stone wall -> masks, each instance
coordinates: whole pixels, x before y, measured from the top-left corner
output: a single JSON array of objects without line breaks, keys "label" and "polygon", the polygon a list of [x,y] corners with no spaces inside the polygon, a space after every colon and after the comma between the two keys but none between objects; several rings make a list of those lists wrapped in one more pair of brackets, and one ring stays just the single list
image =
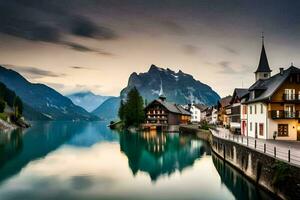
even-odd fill
[{"label": "stone wall", "polygon": [[300,168],[284,162],[278,160],[273,157],[264,154],[256,151],[245,146],[240,145],[231,141],[228,141],[211,135],[210,143],[213,151],[218,155],[237,169],[242,173],[255,182],[266,189],[276,194],[280,197],[284,199],[300,199]]}]

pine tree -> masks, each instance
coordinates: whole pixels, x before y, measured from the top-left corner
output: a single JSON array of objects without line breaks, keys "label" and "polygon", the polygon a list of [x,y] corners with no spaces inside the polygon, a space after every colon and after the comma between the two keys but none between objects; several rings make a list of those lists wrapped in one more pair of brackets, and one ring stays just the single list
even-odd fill
[{"label": "pine tree", "polygon": [[23,110],[23,104],[21,99],[17,96],[15,96],[14,103],[13,108],[14,106],[15,117],[17,118],[21,117]]},{"label": "pine tree", "polygon": [[118,113],[119,118],[122,120],[124,120],[124,113],[125,107],[123,99],[122,99],[120,103],[120,107]]},{"label": "pine tree", "polygon": [[124,115],[123,120],[125,124],[126,127],[133,126],[137,126],[143,122],[144,120],[144,103],[143,99],[136,88],[134,87],[135,88],[131,89],[127,95],[127,99],[125,104],[124,105]]}]

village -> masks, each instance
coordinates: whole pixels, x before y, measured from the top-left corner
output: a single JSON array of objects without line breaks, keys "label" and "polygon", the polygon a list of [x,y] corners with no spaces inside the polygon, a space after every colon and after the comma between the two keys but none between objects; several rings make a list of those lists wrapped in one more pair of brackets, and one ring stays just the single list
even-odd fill
[{"label": "village", "polygon": [[255,77],[255,82],[248,88],[235,88],[232,94],[222,98],[218,101],[217,105],[209,106],[192,102],[187,105],[180,105],[168,102],[161,87],[159,98],[148,104],[145,110],[146,116],[146,120],[143,126],[150,129],[173,131],[177,131],[180,124],[201,124],[205,123],[216,126],[220,128],[227,129],[231,134],[266,140],[272,139],[276,140],[295,141],[300,140],[300,69],[293,66],[286,68],[273,69],[273,75],[271,75],[272,70],[269,65],[264,43],[264,38],[262,38],[262,45],[261,52],[257,69],[253,69]]}]

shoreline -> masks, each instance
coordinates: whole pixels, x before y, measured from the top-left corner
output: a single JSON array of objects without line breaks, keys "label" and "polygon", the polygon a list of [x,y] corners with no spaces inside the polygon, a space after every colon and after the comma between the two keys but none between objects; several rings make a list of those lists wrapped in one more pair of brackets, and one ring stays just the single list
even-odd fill
[{"label": "shoreline", "polygon": [[[290,199],[299,198],[300,194],[300,172],[299,167],[293,165],[288,163],[283,162],[275,158],[252,149],[241,145],[237,143],[220,138],[213,135],[211,131],[202,130],[188,125],[180,127],[182,133],[194,134],[201,139],[208,141],[214,154],[215,154],[231,166],[237,170],[253,183],[280,199]],[[284,185],[275,186],[274,182],[274,178],[279,173],[275,167],[273,167],[277,165],[280,167],[286,167],[288,170],[284,176],[288,177]],[[288,185],[294,183],[297,185]]]}]

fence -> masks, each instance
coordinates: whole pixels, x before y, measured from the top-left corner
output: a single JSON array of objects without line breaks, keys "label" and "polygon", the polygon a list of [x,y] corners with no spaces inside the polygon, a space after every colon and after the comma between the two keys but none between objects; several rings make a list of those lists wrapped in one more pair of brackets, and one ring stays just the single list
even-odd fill
[{"label": "fence", "polygon": [[283,145],[279,145],[274,143],[268,142],[268,140],[259,140],[254,138],[250,138],[245,136],[238,135],[234,135],[230,133],[225,129],[224,131],[220,131],[219,129],[212,129],[211,131],[214,136],[228,140],[243,145],[260,152],[284,161],[300,166],[300,150],[292,149],[288,147]]}]

